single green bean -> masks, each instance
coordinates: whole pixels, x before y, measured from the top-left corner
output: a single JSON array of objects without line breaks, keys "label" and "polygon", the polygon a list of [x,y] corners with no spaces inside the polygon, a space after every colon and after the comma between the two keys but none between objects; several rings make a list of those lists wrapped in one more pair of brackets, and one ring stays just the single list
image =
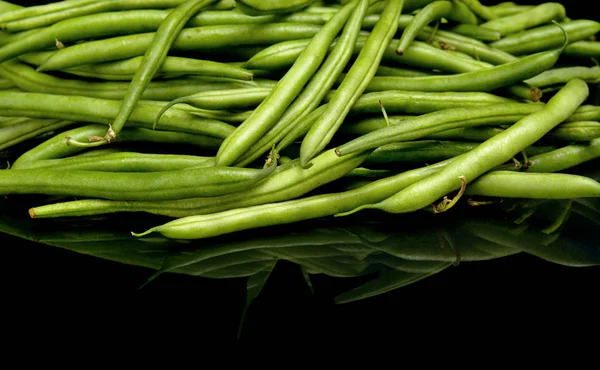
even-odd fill
[{"label": "single green bean", "polygon": [[508,16],[523,12],[532,9],[535,5],[520,5],[513,2],[504,2],[502,3],[488,6],[489,9],[493,11],[495,15],[499,18]]},{"label": "single green bean", "polygon": [[538,5],[531,9],[513,15],[495,19],[487,22],[480,25],[481,27],[500,32],[502,36],[527,29],[553,21],[563,21],[566,17],[566,10],[562,4],[554,2],[549,2]]},{"label": "single green bean", "polygon": [[[522,55],[552,49],[558,47],[564,43],[564,36],[563,31],[554,24],[541,26],[509,35],[497,41],[490,43],[490,46],[504,51],[514,55]],[[573,43],[577,41],[584,40],[600,31],[600,23],[592,20],[580,19],[560,23],[561,28],[568,34],[569,43]]]},{"label": "single green bean", "polygon": [[459,0],[469,7],[476,15],[485,20],[489,21],[498,18],[490,8],[486,6],[481,4],[479,0]]},{"label": "single green bean", "polygon": [[501,34],[500,32],[484,28],[483,27],[471,24],[458,24],[449,30],[453,32],[461,35],[470,37],[474,39],[485,41],[495,41],[501,39]]},{"label": "single green bean", "polygon": [[544,138],[552,140],[561,140],[575,142],[582,142],[589,141],[598,137],[600,137],[600,122],[594,121],[581,121],[577,122],[569,122],[563,123],[548,133]]},{"label": "single green bean", "polygon": [[307,166],[310,160],[325,148],[349,112],[352,106],[362,94],[364,90],[374,76],[382,57],[398,27],[398,20],[405,0],[389,0],[382,12],[382,16],[368,38],[352,66],[343,81],[333,95],[327,106],[326,110],[309,129],[302,142],[300,153],[300,162],[303,167]]},{"label": "single green bean", "polygon": [[361,206],[350,213],[366,208],[376,208],[392,213],[401,213],[419,210],[432,204],[450,192],[461,187],[459,176],[465,181],[473,181],[484,173],[509,160],[521,151],[535,143],[572,113],[584,102],[590,92],[587,85],[584,81],[573,79],[565,87],[549,100],[543,109],[527,116],[503,132],[489,139],[473,150],[466,153],[437,173],[402,190],[395,195],[385,200],[376,204]]},{"label": "single green bean", "polygon": [[544,87],[556,84],[563,84],[575,78],[581,79],[589,83],[595,84],[600,83],[600,66],[587,67],[579,66],[555,68],[543,72],[536,76],[523,81],[531,86]]},{"label": "single green bean", "polygon": [[[171,46],[171,50],[197,50],[230,49],[235,46],[256,45],[268,45],[287,40],[303,39],[313,37],[322,27],[317,25],[293,23],[268,23],[270,24],[223,25],[187,28],[182,30],[177,38]],[[44,64],[39,67],[39,71],[60,70],[80,65],[111,61],[144,55],[145,50],[152,44],[154,33],[147,33],[114,37],[109,39],[95,40],[69,46],[55,52]]]},{"label": "single green bean", "polygon": [[39,135],[57,130],[75,124],[71,121],[67,121],[43,119],[27,119],[9,126],[0,126],[0,150],[3,150],[7,148],[32,138],[38,137]]},{"label": "single green bean", "polygon": [[74,0],[72,1],[64,1],[41,5],[25,7],[20,7],[16,8],[11,11],[3,12],[0,16],[0,22],[4,22],[19,19],[45,14],[69,8],[75,7],[95,2],[92,0]]},{"label": "single green bean", "polygon": [[256,16],[268,14],[282,14],[295,12],[305,8],[312,4],[316,0],[288,0],[284,1],[276,0],[236,0],[236,5],[239,10],[244,13],[252,16]]},{"label": "single green bean", "polygon": [[216,155],[218,165],[231,165],[236,161],[270,129],[284,113],[288,106],[298,95],[301,89],[315,73],[324,59],[331,43],[347,22],[357,2],[352,2],[340,9],[333,18],[323,26],[320,32],[315,35],[293,65],[286,73],[275,87],[271,93],[253,112],[252,116],[240,125],[236,129],[224,142]]},{"label": "single green bean", "polygon": [[581,41],[577,41],[572,43],[567,46],[564,53],[569,56],[584,57],[591,57],[600,58],[600,41],[587,41],[583,40]]},{"label": "single green bean", "polygon": [[[91,122],[109,124],[114,118],[119,108],[120,101],[85,97],[24,92],[16,92],[0,91],[0,110],[3,114],[20,117],[43,118],[50,118],[83,122]],[[159,129],[199,134],[221,139],[225,138],[233,131],[234,127],[221,121],[194,116],[189,110],[174,107],[163,115]],[[129,120],[130,125],[147,128],[152,128],[157,114],[166,103],[162,102],[140,101]]]},{"label": "single green bean", "polygon": [[404,51],[421,31],[423,28],[434,20],[442,18],[447,18],[465,24],[477,24],[477,17],[463,3],[456,1],[449,1],[444,0],[432,2],[419,11],[412,21],[404,30],[398,43],[396,50],[397,55],[402,55]]}]

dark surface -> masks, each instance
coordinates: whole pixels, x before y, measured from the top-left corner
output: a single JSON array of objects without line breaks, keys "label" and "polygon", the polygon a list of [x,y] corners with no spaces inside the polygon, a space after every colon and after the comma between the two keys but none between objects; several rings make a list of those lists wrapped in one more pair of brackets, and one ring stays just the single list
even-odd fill
[{"label": "dark surface", "polygon": [[[398,290],[361,301],[342,305],[333,304],[333,297],[355,285],[342,279],[320,276],[313,276],[314,295],[310,292],[297,265],[286,261],[279,262],[261,293],[250,307],[241,340],[250,343],[283,342],[300,338],[324,341],[346,339],[359,341],[393,333],[405,337],[425,332],[432,337],[468,329],[479,334],[522,328],[521,323],[545,321],[544,315],[550,315],[555,320],[564,320],[565,311],[580,311],[578,316],[566,314],[574,322],[588,322],[586,311],[599,308],[592,300],[599,290],[600,267],[569,267],[550,262],[529,254],[523,253],[489,261],[465,262]],[[109,333],[113,342],[126,344],[130,341],[167,342],[182,340],[182,335],[191,334],[194,339],[207,338],[216,342],[235,340],[244,301],[245,279],[209,279],[178,274],[165,274],[142,289],[137,289],[155,270],[107,260],[37,243],[0,233],[3,266],[1,283],[6,331],[23,334],[23,328],[35,328],[33,332],[48,335],[55,329],[74,337],[86,338]],[[589,2],[563,2],[571,18],[590,18]],[[600,244],[599,230],[597,226],[577,231],[574,237],[582,243]],[[533,1],[518,1],[519,5],[540,3]],[[591,328],[594,320],[590,317],[587,328]]]}]

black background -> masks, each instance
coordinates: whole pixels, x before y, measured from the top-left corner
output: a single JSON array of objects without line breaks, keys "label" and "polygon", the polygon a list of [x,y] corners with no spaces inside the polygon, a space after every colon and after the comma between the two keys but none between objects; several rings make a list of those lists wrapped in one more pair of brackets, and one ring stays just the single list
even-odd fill
[{"label": "black background", "polygon": [[[521,254],[490,261],[465,263],[393,292],[347,305],[335,305],[331,299],[345,288],[339,280],[318,276],[313,279],[315,294],[311,295],[296,265],[283,261],[276,267],[263,291],[250,308],[241,341],[265,346],[270,343],[284,344],[289,341],[306,340],[307,350],[317,343],[331,343],[343,339],[361,342],[386,336],[394,338],[429,338],[436,346],[443,345],[453,333],[475,333],[478,337],[528,332],[534,323],[546,328],[564,321],[588,331],[595,323],[588,310],[597,310],[598,306],[592,300],[599,290],[600,268],[576,268],[557,265],[526,254]],[[153,271],[147,268],[126,265],[27,241],[2,234],[0,240],[2,251],[2,292],[4,312],[4,331],[29,338],[30,334],[41,340],[51,340],[57,332],[69,335],[71,339],[91,340],[106,334],[111,338],[107,346],[132,342],[154,343],[185,342],[207,339],[214,342],[234,342],[244,300],[245,284],[244,279],[214,280],[167,273],[142,290],[137,289]],[[600,20],[597,11],[590,11],[592,1],[563,2],[570,17]],[[589,230],[589,238],[598,240],[598,230]],[[536,4],[541,2],[520,0],[518,4]],[[19,2],[29,6],[41,2]],[[484,1],[488,6],[499,1]]]}]

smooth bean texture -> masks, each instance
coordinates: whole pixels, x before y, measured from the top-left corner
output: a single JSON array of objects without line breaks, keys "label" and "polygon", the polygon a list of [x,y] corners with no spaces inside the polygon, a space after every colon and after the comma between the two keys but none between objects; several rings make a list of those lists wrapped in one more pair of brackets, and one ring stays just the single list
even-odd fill
[{"label": "smooth bean texture", "polygon": [[541,4],[529,10],[522,12],[513,15],[495,19],[479,25],[483,28],[486,28],[500,32],[502,36],[523,30],[554,21],[563,21],[566,17],[566,11],[563,5],[555,2],[550,2]]}]

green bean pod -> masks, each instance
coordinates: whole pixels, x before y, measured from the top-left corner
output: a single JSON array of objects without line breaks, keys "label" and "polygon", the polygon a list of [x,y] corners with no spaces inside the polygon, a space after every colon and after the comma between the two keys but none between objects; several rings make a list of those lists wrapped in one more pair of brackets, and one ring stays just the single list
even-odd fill
[{"label": "green bean pod", "polygon": [[577,41],[570,44],[565,48],[565,55],[571,56],[582,57],[591,57],[600,58],[600,41],[587,41],[583,40],[581,41]]},{"label": "green bean pod", "polygon": [[595,84],[600,83],[600,66],[587,67],[581,66],[575,66],[571,67],[565,67],[549,69],[535,76],[524,81],[526,83],[532,86],[543,87],[558,84],[563,84],[574,78],[581,79],[589,83]]},{"label": "green bean pod", "polygon": [[[58,11],[65,9],[76,7],[95,2],[92,0],[74,0],[67,2],[57,2],[48,4],[26,7],[19,6],[11,10],[7,10],[0,15],[0,22],[5,22],[13,20],[21,19],[39,15],[43,15]],[[13,5],[14,7],[18,5]]]},{"label": "green bean pod", "polygon": [[449,1],[443,0],[432,2],[419,11],[412,21],[404,30],[399,41],[396,49],[396,53],[401,56],[404,51],[421,31],[424,27],[434,20],[442,18],[447,18],[461,23],[470,24],[477,24],[477,18],[464,4],[457,1]]},{"label": "green bean pod", "polygon": [[315,158],[314,165],[308,169],[303,169],[296,163],[276,169],[270,176],[245,191],[222,196],[203,198],[194,198],[171,201],[147,201],[125,202],[102,200],[81,200],[47,205],[34,208],[36,217],[57,217],[90,215],[115,212],[146,212],[173,217],[185,217],[193,215],[214,213],[236,208],[248,207],[256,205],[290,200],[301,196],[325,184],[340,178],[361,164],[370,152],[360,153],[343,160],[337,157],[333,151],[328,151]]},{"label": "green bean pod", "polygon": [[[36,118],[51,118],[65,120],[110,124],[116,115],[120,105],[120,101],[87,97],[23,92],[16,92],[0,91],[0,111],[7,115]],[[219,120],[202,118],[191,114],[189,110],[174,107],[163,115],[159,129],[198,134],[221,139],[227,137],[235,127]],[[134,110],[129,120],[130,125],[147,128],[152,128],[157,114],[166,103],[162,102],[140,101]]]},{"label": "green bean pod", "polygon": [[[219,48],[231,48],[235,46],[254,45],[268,45],[283,41],[313,37],[321,28],[319,25],[292,23],[271,23],[267,24],[229,25],[223,25],[188,28],[182,30],[171,46],[171,50],[209,50]],[[38,70],[42,71],[59,70],[81,65],[129,58],[144,55],[145,50],[150,46],[155,33],[143,33],[134,35],[120,36],[107,39],[90,41],[66,47],[55,52]]]},{"label": "green bean pod", "polygon": [[532,9],[535,5],[520,5],[513,2],[503,2],[503,3],[487,6],[498,18],[505,17],[520,13]]},{"label": "green bean pod", "polygon": [[339,87],[332,96],[325,111],[310,128],[303,140],[300,151],[300,162],[303,167],[307,166],[310,160],[325,148],[349,112],[351,107],[358,99],[375,74],[384,52],[387,48],[398,27],[398,20],[405,0],[389,0],[382,12],[382,16],[368,38],[359,54]]},{"label": "green bean pod", "polygon": [[[93,124],[72,129],[57,135],[49,139],[35,147],[20,155],[13,164],[12,169],[24,168],[36,161],[66,157],[82,151],[87,148],[83,146],[69,145],[71,140],[78,141],[95,136],[100,136],[102,132],[106,130],[105,126],[101,125]],[[158,131],[140,128],[128,127],[118,139],[119,142],[140,142],[163,143],[186,145],[192,145],[203,148],[215,149],[221,144],[222,140],[216,138],[199,135],[178,132],[162,131]]]},{"label": "green bean pod", "polygon": [[564,42],[564,35],[563,30],[568,35],[569,43],[573,43],[577,41],[584,40],[600,31],[600,23],[591,20],[579,19],[560,23],[561,29],[553,24],[538,27],[527,30],[506,36],[500,40],[490,43],[490,46],[504,51],[514,55],[519,55],[528,54],[560,47]]},{"label": "green bean pod", "polygon": [[485,20],[489,21],[497,18],[496,14],[487,6],[481,4],[479,0],[458,0],[468,6],[476,15]]},{"label": "green bean pod", "polygon": [[2,150],[45,133],[51,132],[74,124],[74,122],[69,121],[46,119],[26,119],[22,121],[14,124],[4,126],[0,124],[0,150]]},{"label": "green bean pod", "polygon": [[179,170],[192,167],[208,167],[214,165],[214,158],[188,155],[164,154],[156,154],[129,152],[118,152],[99,155],[89,156],[77,156],[53,159],[42,159],[23,163],[14,170],[20,169],[43,168],[49,169],[70,170],[100,171],[107,172],[147,172]]},{"label": "green bean pod", "polygon": [[480,27],[500,32],[502,36],[527,29],[553,21],[563,21],[566,17],[566,10],[562,4],[554,2],[548,2],[536,6],[532,9],[509,16],[495,19],[487,22],[480,25]]},{"label": "green bean pod", "polygon": [[500,32],[484,28],[480,26],[472,24],[459,24],[449,29],[452,32],[478,40],[485,41],[495,41],[501,39],[501,34]]},{"label": "green bean pod", "polygon": [[574,112],[577,107],[584,102],[589,93],[588,85],[582,80],[572,80],[550,100],[543,109],[527,116],[503,132],[487,140],[476,148],[458,157],[441,171],[400,191],[395,195],[377,204],[361,206],[351,212],[366,208],[376,208],[392,213],[402,213],[414,211],[427,207],[452,191],[461,187],[460,175],[466,181],[470,182],[495,167],[509,160],[516,154],[535,143],[549,131]]},{"label": "green bean pod", "polygon": [[592,121],[580,121],[578,122],[569,122],[563,123],[552,130],[548,134],[543,137],[547,139],[562,140],[577,142],[582,142],[589,141],[598,137],[600,137],[600,122]]},{"label": "green bean pod", "polygon": [[5,195],[14,194],[40,194],[74,196],[119,200],[162,200],[179,199],[203,196],[216,196],[245,190],[271,173],[274,166],[263,169],[237,168],[218,166],[211,166],[202,168],[189,168],[181,170],[131,173],[34,168],[30,169],[0,171],[0,193]]},{"label": "green bean pod", "polygon": [[268,14],[284,14],[298,11],[311,5],[316,0],[288,0],[284,1],[274,0],[236,0],[236,7],[245,14],[256,16]]},{"label": "green bean pod", "polygon": [[556,173],[527,173],[507,171],[492,171],[472,182],[466,189],[465,194],[472,195],[512,198],[543,199],[569,199],[591,197],[600,197],[600,183],[588,177],[579,175]]}]

